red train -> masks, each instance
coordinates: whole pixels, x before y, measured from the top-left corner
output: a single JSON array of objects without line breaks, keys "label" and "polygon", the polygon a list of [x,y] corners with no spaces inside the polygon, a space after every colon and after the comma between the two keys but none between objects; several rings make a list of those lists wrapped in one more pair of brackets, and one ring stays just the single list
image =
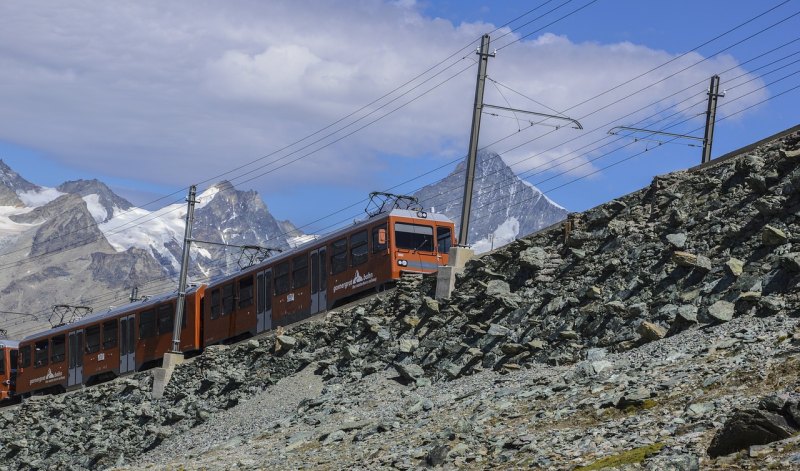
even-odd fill
[{"label": "red train", "polygon": [[[380,290],[396,280],[405,272],[431,273],[447,263],[449,250],[454,243],[454,224],[443,215],[396,209],[371,218],[236,273],[193,288],[186,294],[186,306],[181,333],[180,349],[184,352],[200,351],[205,346],[249,336],[314,315],[368,290]],[[40,392],[62,391],[85,384],[90,385],[127,373],[155,366],[171,347],[176,298],[176,293],[129,305],[27,337],[18,344],[4,348],[3,369],[6,389],[0,389],[1,398]],[[13,373],[10,365],[19,365]],[[11,377],[16,373],[16,385]]]}]

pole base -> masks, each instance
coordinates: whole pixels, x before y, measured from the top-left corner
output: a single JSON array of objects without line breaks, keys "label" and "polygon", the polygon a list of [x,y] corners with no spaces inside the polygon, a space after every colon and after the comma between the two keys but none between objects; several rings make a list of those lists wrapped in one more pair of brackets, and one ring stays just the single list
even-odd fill
[{"label": "pole base", "polygon": [[153,389],[151,394],[153,399],[158,399],[162,398],[167,385],[176,366],[181,365],[184,361],[184,355],[180,353],[169,352],[164,354],[162,367],[153,369]]}]

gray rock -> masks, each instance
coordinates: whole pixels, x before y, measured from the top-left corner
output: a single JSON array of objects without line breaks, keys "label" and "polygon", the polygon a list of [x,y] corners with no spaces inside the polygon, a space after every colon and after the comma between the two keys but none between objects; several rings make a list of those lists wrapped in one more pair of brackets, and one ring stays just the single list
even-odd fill
[{"label": "gray rock", "polygon": [[800,149],[790,150],[786,150],[784,149],[780,151],[780,156],[785,159],[790,160],[797,160],[798,157],[800,157]]},{"label": "gray rock", "polygon": [[666,237],[667,241],[674,247],[678,249],[683,249],[685,246],[687,238],[686,234],[682,233],[677,233],[675,234],[668,234]]},{"label": "gray rock", "polygon": [[411,363],[406,365],[400,364],[394,365],[399,374],[404,378],[408,380],[415,381],[423,377],[424,375],[424,369],[420,366],[416,364]]},{"label": "gray rock", "polygon": [[673,254],[671,259],[673,263],[677,264],[678,266],[689,267],[694,267],[697,262],[697,255],[688,252],[680,251],[675,251]]},{"label": "gray rock", "polygon": [[780,245],[784,244],[788,241],[788,237],[785,232],[779,229],[769,225],[766,225],[763,229],[761,234],[762,236],[762,241],[764,244],[769,246],[774,245]]},{"label": "gray rock", "polygon": [[425,458],[426,463],[430,466],[434,466],[435,467],[444,464],[447,460],[450,449],[447,445],[436,445],[428,452]]},{"label": "gray rock", "polygon": [[708,272],[712,270],[712,264],[709,258],[702,255],[698,255],[695,264],[695,268],[703,271]]},{"label": "gray rock", "polygon": [[686,412],[691,415],[695,417],[701,417],[715,410],[715,406],[713,402],[703,402],[699,403],[692,403],[686,408]]},{"label": "gray rock", "polygon": [[735,305],[732,303],[725,301],[721,300],[716,302],[712,305],[708,307],[708,314],[713,318],[719,321],[724,322],[728,322],[733,318]]},{"label": "gray rock", "polygon": [[784,255],[779,258],[779,261],[782,267],[791,272],[800,272],[800,253],[795,252],[793,253],[789,253]]},{"label": "gray rock", "polygon": [[734,258],[730,258],[725,264],[726,271],[732,275],[736,277],[740,276],[743,272],[744,262],[738,259]]},{"label": "gray rock", "polygon": [[716,434],[707,450],[708,455],[713,458],[729,454],[746,448],[752,445],[761,445],[784,439],[793,435],[797,430],[791,426],[783,416],[762,410],[751,410],[736,411]]},{"label": "gray rock", "polygon": [[621,314],[627,314],[627,309],[624,303],[617,301],[612,301],[604,304],[605,307],[611,312],[618,315]]},{"label": "gray rock", "polygon": [[586,289],[585,294],[586,297],[590,299],[601,299],[602,297],[602,288],[601,288],[597,286],[590,286],[590,287]]},{"label": "gray rock", "polygon": [[276,338],[276,351],[280,351],[287,352],[293,349],[296,345],[297,341],[294,337],[287,335],[277,335]]},{"label": "gray rock", "polygon": [[504,326],[497,324],[490,324],[489,328],[487,331],[487,335],[495,337],[505,337],[509,335],[510,329]]},{"label": "gray rock", "polygon": [[491,280],[487,283],[486,294],[489,296],[498,297],[507,296],[510,292],[510,288],[508,283],[504,281],[500,280]]},{"label": "gray rock", "polygon": [[532,269],[538,270],[544,267],[545,264],[548,257],[546,251],[540,247],[531,247],[519,253],[519,261],[522,265]]},{"label": "gray rock", "polygon": [[631,406],[638,407],[643,405],[645,401],[654,396],[648,388],[637,388],[637,389],[626,391],[624,395],[620,399],[616,405],[617,408],[623,409]]},{"label": "gray rock", "polygon": [[697,307],[690,305],[683,305],[678,308],[677,312],[677,316],[684,320],[688,322],[694,323],[698,323],[697,314]]},{"label": "gray rock", "polygon": [[637,332],[640,336],[643,341],[648,342],[661,339],[665,337],[667,333],[666,329],[654,323],[646,321],[642,321],[637,328]]}]

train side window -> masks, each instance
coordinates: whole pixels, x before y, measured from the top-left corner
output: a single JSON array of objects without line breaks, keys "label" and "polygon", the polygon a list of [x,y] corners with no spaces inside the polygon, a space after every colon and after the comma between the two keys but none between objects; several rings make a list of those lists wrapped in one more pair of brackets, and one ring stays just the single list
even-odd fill
[{"label": "train side window", "polygon": [[443,227],[439,226],[441,227],[437,227],[437,248],[439,253],[448,253],[452,245],[452,240],[451,229],[448,227]]},{"label": "train side window", "polygon": [[364,263],[368,260],[368,238],[367,231],[365,230],[354,234],[350,237],[351,255],[351,266],[355,267]]},{"label": "train side window", "polygon": [[37,367],[44,366],[48,364],[48,358],[49,340],[43,340],[35,343],[34,362],[34,366]]},{"label": "train side window", "polygon": [[331,266],[332,274],[337,274],[347,270],[347,239],[343,238],[332,243],[331,248]]},{"label": "train side window", "polygon": [[19,368],[28,368],[31,364],[31,346],[25,346],[20,348],[20,361]]},{"label": "train side window", "polygon": [[156,335],[156,325],[155,312],[153,309],[140,313],[139,318],[139,338],[144,339],[152,337]]},{"label": "train side window", "polygon": [[387,225],[383,224],[372,229],[372,253],[378,253],[386,250],[388,246],[388,240]]},{"label": "train side window", "polygon": [[51,363],[55,363],[62,362],[65,358],[65,335],[60,335],[52,337],[51,356]]},{"label": "train side window", "polygon": [[221,310],[220,307],[220,289],[216,289],[211,292],[210,303],[210,313],[211,319],[217,319],[220,315]]},{"label": "train side window", "polygon": [[5,349],[1,348],[0,349],[0,375],[5,375],[6,371],[5,364],[6,366],[5,355]]},{"label": "train side window", "polygon": [[239,280],[239,310],[250,306],[253,304],[253,279],[252,275],[247,277]]},{"label": "train side window", "polygon": [[296,289],[308,285],[308,257],[306,253],[292,259],[292,289]]},{"label": "train side window", "polygon": [[85,352],[88,353],[92,353],[96,352],[100,350],[100,325],[94,325],[86,328],[85,333],[85,341],[86,339]]},{"label": "train side window", "polygon": [[279,295],[287,293],[290,289],[289,276],[289,261],[277,265],[274,269],[274,274],[275,294]]},{"label": "train side window", "polygon": [[118,331],[118,323],[116,319],[108,321],[103,324],[103,349],[111,349],[117,347]]},{"label": "train side window", "polygon": [[174,312],[171,304],[165,304],[158,307],[157,319],[158,329],[158,336],[167,333],[172,333],[174,325],[174,320],[173,316]]},{"label": "train side window", "polygon": [[230,314],[234,311],[235,305],[235,296],[234,283],[230,283],[222,287],[222,316]]},{"label": "train side window", "polygon": [[395,244],[398,249],[403,249],[419,251],[433,251],[433,230],[432,226],[396,222],[394,227],[395,233]]}]

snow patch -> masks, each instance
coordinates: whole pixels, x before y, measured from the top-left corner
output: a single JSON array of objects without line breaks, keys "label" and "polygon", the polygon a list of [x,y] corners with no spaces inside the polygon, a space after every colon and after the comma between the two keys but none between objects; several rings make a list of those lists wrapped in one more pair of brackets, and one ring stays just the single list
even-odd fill
[{"label": "snow patch", "polygon": [[91,194],[81,198],[85,201],[88,210],[96,222],[100,223],[104,221],[108,216],[107,211],[100,202],[100,195],[96,194]]},{"label": "snow patch", "polygon": [[152,249],[168,259],[172,260],[172,265],[178,271],[180,267],[179,263],[166,247],[168,243],[175,241],[182,241],[185,228],[186,207],[182,204],[174,204],[153,212],[135,207],[115,215],[112,219],[98,226],[114,249],[121,252],[133,247],[145,249]]},{"label": "snow patch", "polygon": [[19,198],[26,206],[33,207],[37,207],[42,206],[52,201],[65,194],[53,188],[43,188],[38,191],[21,192],[17,194]]},{"label": "snow patch", "polygon": [[195,209],[199,209],[202,208],[211,202],[219,191],[220,189],[213,185],[196,197],[196,201]]},{"label": "snow patch", "polygon": [[507,244],[515,240],[519,234],[520,228],[520,222],[514,217],[510,217],[496,228],[491,235],[472,244],[471,247],[477,254],[487,252],[493,249]]},{"label": "snow patch", "polygon": [[29,229],[38,225],[39,224],[23,224],[15,222],[10,219],[10,216],[14,215],[23,214],[31,211],[34,208],[18,208],[10,206],[0,206],[0,238],[11,236],[15,236]]},{"label": "snow patch", "polygon": [[532,189],[538,194],[540,194],[550,203],[554,206],[565,211],[567,211],[567,209],[552,200],[533,184],[523,179],[520,179],[521,182]]}]

